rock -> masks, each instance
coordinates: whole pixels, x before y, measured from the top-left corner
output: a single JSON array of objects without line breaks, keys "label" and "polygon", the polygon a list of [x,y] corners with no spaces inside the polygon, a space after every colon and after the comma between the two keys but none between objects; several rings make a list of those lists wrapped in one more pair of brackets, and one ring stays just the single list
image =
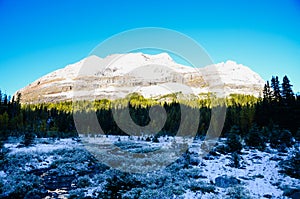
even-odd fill
[{"label": "rock", "polygon": [[272,195],[268,194],[264,194],[266,195],[263,195],[263,197],[268,198],[272,198]]},{"label": "rock", "polygon": [[285,188],[284,193],[283,195],[293,199],[299,199],[300,197],[300,191],[299,189],[291,188]]},{"label": "rock", "polygon": [[200,165],[202,167],[208,166],[206,164],[202,162]]},{"label": "rock", "polygon": [[283,158],[276,156],[271,157],[269,160],[274,161],[279,161],[283,160]]},{"label": "rock", "polygon": [[279,151],[278,156],[285,157],[287,156],[287,154],[282,152],[280,152]]},{"label": "rock", "polygon": [[291,195],[290,194],[290,198],[295,199],[299,199],[300,197],[300,191],[299,191],[297,192],[296,192]]},{"label": "rock", "polygon": [[261,179],[265,177],[261,174],[259,174],[257,175],[252,176],[255,178],[261,178]]},{"label": "rock", "polygon": [[215,159],[214,156],[213,156],[209,154],[204,157],[202,158],[205,160],[214,160]]},{"label": "rock", "polygon": [[250,180],[253,179],[245,176],[244,176],[239,176],[240,179],[246,180]]},{"label": "rock", "polygon": [[226,175],[222,175],[224,176],[220,176],[215,179],[215,185],[222,188],[226,188],[236,185],[240,183],[240,179],[239,181],[238,179],[234,177],[230,177]]},{"label": "rock", "polygon": [[252,157],[252,158],[249,159],[251,160],[261,160],[262,158],[262,157],[256,154],[255,153]]},{"label": "rock", "polygon": [[225,146],[224,145],[220,145],[216,147],[215,150],[217,153],[223,154],[227,154],[227,150]]},{"label": "rock", "polygon": [[44,184],[46,189],[48,190],[55,191],[57,189],[71,190],[73,188],[71,187],[72,181],[77,177],[73,176],[60,176],[48,175],[44,177]]},{"label": "rock", "polygon": [[207,176],[201,175],[199,175],[198,178],[201,179],[207,179]]},{"label": "rock", "polygon": [[46,191],[48,190],[43,189],[37,190],[39,189],[34,189],[32,190],[27,193],[26,194],[24,198],[25,199],[39,199],[44,198],[46,197],[48,192]]},{"label": "rock", "polygon": [[189,164],[195,166],[199,165],[200,164],[200,160],[198,154],[192,153],[190,155]]},{"label": "rock", "polygon": [[190,161],[190,165],[196,166],[200,164],[200,160],[196,158],[191,158]]},{"label": "rock", "polygon": [[208,153],[212,156],[214,156],[219,157],[220,155],[221,154],[216,151],[211,151]]}]

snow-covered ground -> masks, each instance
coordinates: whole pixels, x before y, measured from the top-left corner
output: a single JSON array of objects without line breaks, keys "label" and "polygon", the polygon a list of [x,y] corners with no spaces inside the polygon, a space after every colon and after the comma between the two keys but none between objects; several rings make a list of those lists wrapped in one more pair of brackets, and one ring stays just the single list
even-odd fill
[{"label": "snow-covered ground", "polygon": [[[213,151],[202,158],[201,140],[195,140],[191,143],[188,139],[177,137],[160,137],[158,143],[146,141],[146,137],[135,137],[103,136],[91,137],[84,141],[80,141],[76,139],[35,139],[33,146],[25,147],[20,144],[21,140],[15,139],[9,139],[3,147],[8,150],[3,161],[1,161],[0,182],[0,198],[22,195],[24,197],[31,198],[35,195],[44,198],[70,197],[77,198],[83,198],[87,196],[98,198],[108,197],[137,198],[288,198],[284,192],[287,188],[300,191],[300,180],[288,176],[280,172],[279,162],[288,158],[297,145],[283,153],[269,147],[262,151],[244,148],[240,156],[240,167],[236,168],[231,165],[232,161],[232,154],[222,154],[215,147]],[[189,144],[189,152],[177,157],[170,164],[148,172],[128,173],[106,166],[107,159],[113,159],[114,155],[109,147],[117,147],[121,150],[135,154],[145,154],[167,148],[175,144]],[[92,156],[90,146],[86,143],[95,144],[99,148],[98,155]],[[217,146],[225,145],[225,139],[218,141]],[[116,163],[123,161],[119,159]],[[135,165],[142,167],[144,165]]]}]

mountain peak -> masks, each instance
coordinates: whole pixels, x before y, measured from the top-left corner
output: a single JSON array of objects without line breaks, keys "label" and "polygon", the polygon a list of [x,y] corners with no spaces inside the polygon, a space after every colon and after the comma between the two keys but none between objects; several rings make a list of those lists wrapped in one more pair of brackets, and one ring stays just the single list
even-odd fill
[{"label": "mountain peak", "polygon": [[[260,76],[247,67],[230,60],[217,64],[197,69],[176,63],[167,53],[162,53],[153,55],[141,53],[130,53],[126,54],[113,54],[103,58],[93,55],[87,57],[76,63],[68,65],[64,68],[57,70],[42,77],[19,91],[22,97],[21,103],[33,103],[54,102],[70,100],[75,96],[79,99],[89,100],[106,98],[109,99],[115,99],[122,98],[132,92],[138,92],[146,97],[157,97],[172,93],[168,87],[176,87],[176,92],[181,92],[187,94],[192,94],[197,95],[203,93],[212,92],[211,89],[218,91],[225,90],[224,95],[234,94],[245,94],[257,96],[261,95],[264,83]],[[187,86],[189,87],[190,93],[186,91]],[[185,87],[178,85],[186,85]]]},{"label": "mountain peak", "polygon": [[240,64],[233,60],[226,60],[228,61],[217,63],[216,65],[220,67],[247,67],[242,64]]},{"label": "mountain peak", "polygon": [[[158,59],[168,60],[173,61],[173,60],[169,54],[164,52],[164,53],[157,54],[155,55],[151,55],[154,57]],[[148,56],[149,55],[143,54],[144,55]]]},{"label": "mountain peak", "polygon": [[138,52],[136,53],[117,54],[111,54],[104,58],[107,59],[111,59],[114,61],[119,62],[120,59],[123,62],[121,63],[128,62],[130,63],[135,62],[136,64],[147,61],[154,62],[160,61],[161,62],[173,62],[173,60],[168,53],[162,53],[151,55],[153,54],[149,54]]},{"label": "mountain peak", "polygon": [[231,60],[227,60],[225,63],[225,65],[238,65],[236,61]]}]

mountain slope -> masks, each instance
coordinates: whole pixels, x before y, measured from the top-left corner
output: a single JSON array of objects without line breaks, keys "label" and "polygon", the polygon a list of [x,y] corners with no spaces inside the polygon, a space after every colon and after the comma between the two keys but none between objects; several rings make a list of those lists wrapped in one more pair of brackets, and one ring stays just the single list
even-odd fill
[{"label": "mountain slope", "polygon": [[223,62],[218,64],[207,66],[203,68],[194,68],[176,63],[172,59],[168,54],[164,53],[153,55],[138,53],[131,53],[127,54],[116,54],[108,56],[103,59],[93,55],[73,64],[68,65],[64,68],[57,70],[42,77],[25,87],[16,92],[21,94],[21,103],[31,103],[54,102],[70,100],[74,99],[79,100],[85,99],[89,100],[105,98],[112,99],[122,98],[133,92],[138,92],[147,97],[156,97],[176,92],[181,92],[184,94],[193,94],[197,95],[201,93],[213,92],[220,96],[232,94],[247,94],[257,96],[261,95],[264,83],[260,76],[247,67],[232,61]]}]

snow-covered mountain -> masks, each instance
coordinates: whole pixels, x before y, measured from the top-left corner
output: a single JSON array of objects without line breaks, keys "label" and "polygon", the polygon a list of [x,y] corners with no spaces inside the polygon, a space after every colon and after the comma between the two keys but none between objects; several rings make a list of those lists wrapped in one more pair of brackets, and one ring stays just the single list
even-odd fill
[{"label": "snow-covered mountain", "polygon": [[209,92],[216,93],[216,95],[221,96],[232,94],[247,94],[256,96],[260,96],[265,82],[259,75],[247,67],[233,61],[229,61],[207,66],[203,68],[194,68],[176,63],[168,54],[164,53],[155,55],[151,55],[140,53],[131,53],[127,54],[118,54],[110,55],[104,58],[100,58],[94,55],[86,58],[76,63],[68,65],[64,68],[57,70],[42,77],[25,87],[16,92],[21,94],[21,103],[31,103],[52,102],[65,101],[74,99],[78,100],[85,99],[89,100],[106,98],[111,99],[122,98],[133,92],[137,92],[141,94],[145,97],[157,97],[172,93],[180,92],[187,95],[192,94],[196,95]]}]

